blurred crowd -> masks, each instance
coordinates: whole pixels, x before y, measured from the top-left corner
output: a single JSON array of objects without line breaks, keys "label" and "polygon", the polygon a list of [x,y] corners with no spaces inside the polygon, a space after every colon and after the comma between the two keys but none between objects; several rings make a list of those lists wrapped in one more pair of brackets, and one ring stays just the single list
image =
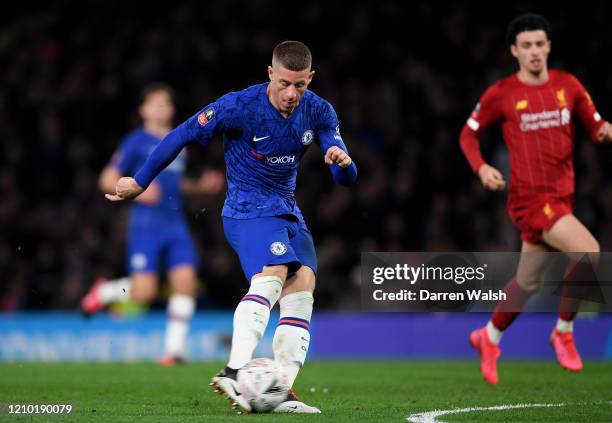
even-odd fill
[{"label": "blurred crowd", "polygon": [[[311,89],[332,102],[339,115],[343,137],[359,169],[359,182],[353,189],[334,186],[317,147],[311,148],[301,165],[296,196],[316,241],[319,263],[317,307],[339,309],[360,303],[357,270],[361,251],[511,251],[519,248],[519,238],[505,211],[505,193],[485,193],[465,161],[458,144],[458,134],[482,92],[492,82],[515,71],[516,64],[504,42],[507,21],[520,12],[532,10],[547,15],[553,28],[551,66],[573,72],[587,86],[603,118],[612,119],[612,62],[606,59],[612,49],[612,32],[606,29],[612,7],[606,1],[530,9],[528,2],[503,5],[473,1],[450,3],[388,1],[316,2],[289,3],[258,0],[240,1],[215,0],[157,3],[84,1],[28,2],[7,6],[0,30],[0,310],[77,308],[80,298],[96,277],[125,275],[124,239],[129,206],[108,203],[97,188],[97,177],[125,133],[139,125],[137,109],[141,87],[152,81],[165,81],[177,89],[177,124],[224,93],[266,80],[272,48],[285,39],[301,39],[313,49],[315,76]],[[205,308],[231,307],[248,288],[236,257],[224,239],[220,216],[224,195],[188,197],[185,208],[202,256],[200,305]],[[577,214],[601,242],[602,250],[612,250],[612,147],[593,145],[579,128],[576,145]],[[190,147],[189,173],[196,176],[204,169],[224,170],[222,147],[219,139],[208,148]],[[486,159],[508,175],[507,154],[498,129],[494,129],[481,142]]]}]

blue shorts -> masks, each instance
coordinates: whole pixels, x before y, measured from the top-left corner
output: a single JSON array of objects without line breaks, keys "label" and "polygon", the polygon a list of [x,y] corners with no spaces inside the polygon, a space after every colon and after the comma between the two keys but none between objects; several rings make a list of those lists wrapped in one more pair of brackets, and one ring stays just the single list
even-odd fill
[{"label": "blue shorts", "polygon": [[312,236],[303,219],[288,215],[245,219],[239,219],[223,217],[223,222],[226,238],[238,256],[244,273],[249,282],[254,275],[261,272],[264,266],[275,265],[288,265],[288,276],[292,276],[302,266],[310,267],[316,274],[317,268],[317,259]]},{"label": "blue shorts", "polygon": [[179,265],[190,265],[197,268],[198,260],[193,241],[186,223],[175,223],[165,227],[161,224],[156,227],[136,225],[131,225],[128,235],[127,264],[130,273],[143,272],[156,272],[163,269],[170,270]]}]

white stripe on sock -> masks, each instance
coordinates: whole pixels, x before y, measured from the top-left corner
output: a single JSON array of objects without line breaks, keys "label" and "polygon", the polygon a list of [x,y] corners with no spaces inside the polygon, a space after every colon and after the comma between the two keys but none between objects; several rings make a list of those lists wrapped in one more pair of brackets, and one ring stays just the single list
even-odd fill
[{"label": "white stripe on sock", "polygon": [[559,332],[563,333],[568,332],[572,332],[573,330],[573,321],[566,321],[560,318],[558,318],[556,326],[556,330]]},{"label": "white stripe on sock", "polygon": [[168,318],[165,339],[165,354],[174,357],[179,357],[184,358],[186,355],[186,343],[190,325],[190,322],[195,310],[195,299],[191,296],[179,294],[172,294],[169,300],[167,308]]},{"label": "white stripe on sock", "polygon": [[495,326],[491,321],[490,320],[486,326],[486,330],[490,341],[495,344],[499,344],[500,341],[503,335],[503,331],[501,331],[497,328]]}]

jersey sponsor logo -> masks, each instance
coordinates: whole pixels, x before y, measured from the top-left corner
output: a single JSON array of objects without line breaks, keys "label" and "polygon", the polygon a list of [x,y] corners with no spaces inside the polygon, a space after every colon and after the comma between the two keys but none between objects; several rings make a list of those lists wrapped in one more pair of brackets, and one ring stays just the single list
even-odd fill
[{"label": "jersey sponsor logo", "polygon": [[311,129],[307,130],[303,133],[301,141],[304,146],[311,144],[314,138],[314,133]]},{"label": "jersey sponsor logo", "polygon": [[209,121],[213,119],[215,115],[215,111],[213,108],[209,108],[198,115],[198,122],[201,126],[205,126]]},{"label": "jersey sponsor logo", "polygon": [[269,138],[271,136],[258,137],[254,136],[252,140],[256,143],[265,139]]},{"label": "jersey sponsor logo", "polygon": [[148,261],[146,255],[143,253],[136,253],[132,255],[130,259],[131,265],[134,270],[140,270],[144,269],[147,265]]},{"label": "jersey sponsor logo", "polygon": [[287,251],[287,247],[283,242],[277,241],[278,242],[273,242],[270,246],[270,250],[273,254],[277,256],[281,256],[285,254]]},{"label": "jersey sponsor logo", "polygon": [[565,90],[563,89],[561,89],[556,92],[557,101],[558,101],[559,108],[563,108],[567,106],[567,104],[565,94]]},{"label": "jersey sponsor logo", "polygon": [[516,110],[523,110],[528,108],[528,101],[524,99],[516,102],[515,109]]},{"label": "jersey sponsor logo", "polygon": [[250,153],[256,160],[261,160],[265,158],[267,163],[272,165],[281,164],[290,164],[295,163],[296,159],[295,155],[275,156],[267,156],[252,149]]},{"label": "jersey sponsor logo", "polygon": [[266,158],[268,164],[284,164],[295,163],[295,155],[287,155],[285,156],[270,156]]},{"label": "jersey sponsor logo", "polygon": [[525,132],[564,126],[569,124],[571,120],[571,113],[566,107],[561,110],[552,110],[533,113],[524,113],[520,115],[520,127],[521,131]]}]

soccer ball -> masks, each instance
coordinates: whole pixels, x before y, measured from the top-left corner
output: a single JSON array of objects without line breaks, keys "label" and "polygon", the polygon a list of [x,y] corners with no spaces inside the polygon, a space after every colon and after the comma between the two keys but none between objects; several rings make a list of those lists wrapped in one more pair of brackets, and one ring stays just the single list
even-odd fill
[{"label": "soccer ball", "polygon": [[267,358],[257,358],[248,363],[238,371],[237,378],[239,389],[241,394],[249,404],[253,412],[270,412],[287,398],[290,387],[285,383],[286,377],[280,365],[276,362]]}]

